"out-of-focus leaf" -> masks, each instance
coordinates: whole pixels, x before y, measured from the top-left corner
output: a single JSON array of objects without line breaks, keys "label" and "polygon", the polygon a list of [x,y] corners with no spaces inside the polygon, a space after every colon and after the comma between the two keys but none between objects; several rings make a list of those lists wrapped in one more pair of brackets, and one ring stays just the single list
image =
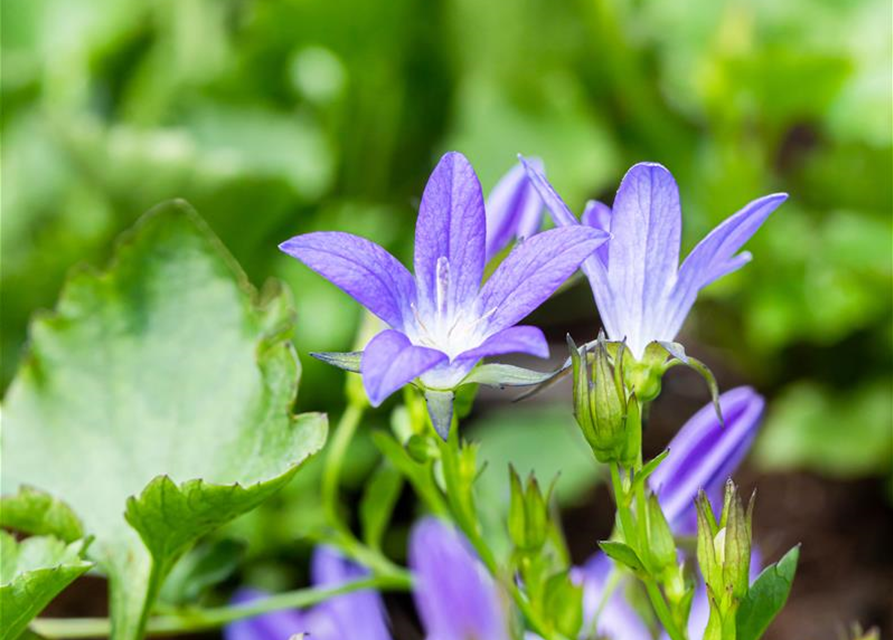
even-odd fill
[{"label": "out-of-focus leaf", "polygon": [[225,538],[201,544],[189,552],[176,564],[166,580],[159,594],[159,599],[167,603],[178,605],[197,601],[204,591],[229,577],[237,568],[244,555],[246,545],[242,542]]},{"label": "out-of-focus leaf", "polygon": [[78,577],[87,571],[92,565],[82,559],[84,540],[68,544],[49,536],[32,537],[19,542],[8,533],[0,530],[0,622],[0,640],[14,640],[23,632],[30,621],[35,617],[65,588]]},{"label": "out-of-focus leaf", "polygon": [[370,547],[379,548],[384,534],[403,486],[403,476],[392,466],[386,462],[380,465],[366,485],[362,500],[360,504],[360,520],[362,524],[364,540]]},{"label": "out-of-focus leaf", "polygon": [[53,314],[41,316],[32,325],[30,351],[7,394],[4,411],[2,487],[9,492],[27,483],[61,498],[80,516],[87,534],[96,538],[88,553],[111,578],[112,637],[129,640],[138,636],[153,594],[150,586],[161,582],[177,559],[197,537],[256,505],[292,478],[301,463],[321,447],[326,435],[326,418],[318,414],[291,415],[300,368],[288,339],[294,318],[285,292],[272,286],[258,296],[234,261],[193,210],[180,202],[151,211],[120,245],[109,272],[79,271],[68,283]]},{"label": "out-of-focus leaf", "polygon": [[880,379],[848,395],[815,384],[803,383],[792,387],[772,404],[755,451],[757,462],[766,469],[815,469],[834,476],[847,477],[882,474],[893,471],[893,411],[889,403],[891,383],[890,379]]}]

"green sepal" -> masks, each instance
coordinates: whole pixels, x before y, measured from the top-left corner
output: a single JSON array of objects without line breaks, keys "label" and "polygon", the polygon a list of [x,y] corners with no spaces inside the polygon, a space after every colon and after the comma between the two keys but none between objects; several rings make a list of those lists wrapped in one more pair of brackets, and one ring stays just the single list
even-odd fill
[{"label": "green sepal", "polygon": [[453,409],[454,393],[451,391],[444,391],[429,389],[424,389],[424,395],[428,412],[432,425],[439,436],[444,440],[446,440],[450,432],[453,416]]},{"label": "green sepal", "polygon": [[0,623],[0,640],[16,640],[26,629],[28,624],[60,593],[72,582],[91,568],[92,564],[82,559],[87,542],[79,540],[67,544],[61,540],[50,536],[37,536],[18,541],[6,531],[0,531]]},{"label": "green sepal", "polygon": [[780,561],[764,569],[751,586],[746,596],[741,602],[736,616],[737,640],[759,640],[786,602],[794,580],[799,557],[799,545],[789,550]]},{"label": "green sepal", "polygon": [[463,379],[461,384],[481,384],[491,387],[501,389],[509,387],[538,385],[549,380],[554,376],[554,372],[541,372],[513,365],[494,363],[488,363],[477,366]]},{"label": "green sepal", "polygon": [[310,355],[320,361],[346,371],[354,373],[360,373],[360,368],[363,351],[355,351],[353,352],[311,352]]},{"label": "green sepal", "polygon": [[647,572],[643,563],[635,551],[628,545],[622,542],[613,540],[598,541],[599,546],[605,554],[623,566],[629,569],[639,576],[646,576]]},{"label": "green sepal", "polygon": [[577,638],[583,625],[583,585],[576,585],[571,579],[568,571],[562,571],[549,577],[545,584],[543,601],[544,609],[547,613],[548,619],[562,637]]},{"label": "green sepal", "polygon": [[725,425],[721,406],[719,400],[719,388],[714,375],[707,365],[697,359],[687,355],[683,346],[677,342],[662,342],[657,343],[674,359],[667,366],[667,368],[676,364],[682,364],[694,370],[701,375],[708,387],[717,417],[721,425]]},{"label": "green sepal", "polygon": [[642,468],[634,475],[631,492],[635,493],[636,489],[641,486],[644,487],[645,483],[650,476],[657,468],[662,461],[668,456],[670,452],[669,447],[648,462],[644,464]]}]

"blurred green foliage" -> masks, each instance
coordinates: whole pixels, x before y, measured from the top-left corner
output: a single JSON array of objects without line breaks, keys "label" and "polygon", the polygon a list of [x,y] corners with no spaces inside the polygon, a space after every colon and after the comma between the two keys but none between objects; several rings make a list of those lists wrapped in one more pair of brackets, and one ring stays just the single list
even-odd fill
[{"label": "blurred green foliage", "polygon": [[[890,456],[870,456],[843,464],[828,446],[829,434],[889,445],[893,420],[890,407],[893,173],[891,141],[891,6],[887,0],[694,0],[678,3],[619,0],[364,1],[261,0],[4,0],[2,39],[2,385],[8,384],[24,344],[28,317],[55,300],[66,272],[75,262],[104,263],[116,235],[156,202],[181,196],[194,204],[258,284],[271,275],[286,280],[296,293],[299,318],[295,339],[301,352],[350,348],[361,311],[347,296],[275,250],[277,242],[310,229],[339,229],[367,235],[407,259],[418,197],[438,154],[453,147],[469,155],[488,190],[521,152],[542,157],[557,188],[578,211],[587,197],[610,198],[626,167],[638,160],[662,161],[675,173],[682,191],[686,248],[748,200],[771,191],[786,190],[793,196],[749,245],[755,262],[707,291],[681,339],[718,347],[740,376],[783,400],[773,411],[761,455],[770,464],[815,466],[841,475],[889,471]],[[301,408],[340,411],[341,373],[305,357]],[[589,297],[576,295],[550,322],[563,331],[562,317],[595,316]]]}]

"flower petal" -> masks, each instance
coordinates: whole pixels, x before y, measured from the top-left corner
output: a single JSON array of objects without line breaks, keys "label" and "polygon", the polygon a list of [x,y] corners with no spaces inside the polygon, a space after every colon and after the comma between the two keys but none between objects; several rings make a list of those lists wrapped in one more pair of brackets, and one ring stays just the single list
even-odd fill
[{"label": "flower petal", "polygon": [[649,478],[649,485],[658,496],[660,504],[671,527],[678,533],[692,533],[694,524],[693,502],[699,490],[703,489],[711,498],[719,493],[727,477],[732,474],[748,451],[761,422],[765,401],[751,387],[738,387],[722,394],[719,399],[726,426],[721,426],[711,403],[699,410],[682,428],[669,445],[669,454]]},{"label": "flower petal", "polygon": [[489,333],[495,333],[512,326],[522,319],[549,297],[598,247],[608,239],[608,234],[590,227],[574,226],[549,230],[535,235],[515,247],[485,284],[481,292],[482,312],[492,314],[489,320]]},{"label": "flower petal", "polygon": [[527,159],[519,155],[519,160],[526,172],[530,180],[552,217],[554,222],[558,226],[573,226],[579,224],[578,220],[554,189],[545,176],[544,170],[531,159]]},{"label": "flower petal", "polygon": [[404,327],[404,320],[412,318],[410,307],[415,300],[415,283],[412,276],[404,266],[382,247],[368,240],[351,234],[339,232],[315,232],[294,237],[278,245],[282,251],[296,258],[350,295],[390,326],[399,330]]},{"label": "flower petal", "polygon": [[488,337],[482,344],[475,348],[466,351],[457,356],[456,361],[470,361],[475,362],[485,357],[510,353],[526,353],[541,358],[549,358],[549,347],[544,334],[539,328],[527,325],[519,325],[501,331]]},{"label": "flower petal", "polygon": [[448,356],[438,350],[413,345],[405,335],[395,330],[385,330],[375,336],[365,348],[361,362],[361,371],[365,389],[373,406],[378,406],[391,394],[423,373],[448,360]]},{"label": "flower petal", "polygon": [[[324,612],[327,621],[308,628],[312,638],[319,640],[341,640],[345,638],[367,638],[371,640],[391,640],[387,626],[385,608],[381,597],[374,589],[352,592],[331,598],[317,607],[320,612]],[[314,551],[311,566],[313,583],[318,586],[337,586],[369,576],[369,572],[343,557],[340,553],[333,548],[319,545]],[[322,633],[324,627],[335,632],[327,635]]]},{"label": "flower petal", "polygon": [[[300,611],[287,609],[272,612],[230,623],[224,627],[223,634],[224,640],[280,640],[308,630],[307,621]],[[256,589],[240,588],[235,594],[232,600],[233,604],[241,604],[258,601],[268,597],[267,593]]]},{"label": "flower petal", "polygon": [[414,267],[418,288],[418,299],[424,315],[437,308],[438,260],[446,258],[449,282],[444,303],[450,311],[463,307],[476,296],[482,279],[485,261],[486,222],[482,191],[477,176],[466,158],[460,153],[452,152],[444,155],[431,175],[424,191],[416,227]]},{"label": "flower petal", "polygon": [[695,247],[680,267],[678,277],[673,289],[666,316],[668,326],[676,336],[697,296],[699,290],[719,278],[741,267],[750,260],[750,253],[736,254],[756,232],[771,213],[787,199],[787,194],[773,194],[755,200],[717,226]]},{"label": "flower petal", "polygon": [[[599,201],[591,200],[586,203],[584,211],[581,217],[582,224],[610,233],[611,217],[612,213],[611,208]],[[601,261],[607,268],[610,242],[606,242],[596,250],[596,255]]]},{"label": "flower petal", "polygon": [[416,525],[411,534],[409,550],[409,564],[415,575],[414,596],[418,613],[426,632],[426,637],[432,640],[454,640],[470,638],[477,640],[508,640],[509,636],[505,612],[495,585],[464,538],[453,527],[433,518],[426,518]]},{"label": "flower petal", "polygon": [[[515,237],[526,238],[538,232],[542,221],[543,204],[527,175],[523,166],[519,162],[500,180],[490,193],[486,203],[486,257],[488,261],[508,245]],[[543,164],[537,159],[530,159],[531,164],[541,169]]]},{"label": "flower petal", "polygon": [[[681,236],[681,212],[677,185],[669,171],[658,163],[640,163],[633,166],[623,178],[614,201],[611,219],[611,239],[607,273],[619,327],[614,327],[608,336],[613,340],[627,339],[627,343],[635,357],[641,357],[647,344],[656,339],[672,340],[676,335],[667,336],[662,328],[662,308],[677,273]],[[624,335],[615,335],[616,330],[622,331]],[[603,300],[598,300],[600,311]]]}]

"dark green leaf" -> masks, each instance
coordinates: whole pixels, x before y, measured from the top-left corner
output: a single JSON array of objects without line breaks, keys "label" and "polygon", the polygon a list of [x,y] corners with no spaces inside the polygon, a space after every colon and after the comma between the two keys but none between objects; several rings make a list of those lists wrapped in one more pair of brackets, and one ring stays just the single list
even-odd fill
[{"label": "dark green leaf", "polygon": [[778,563],[769,566],[760,574],[741,603],[736,618],[737,640],[759,640],[786,602],[793,583],[799,557],[799,545],[787,552]]}]

